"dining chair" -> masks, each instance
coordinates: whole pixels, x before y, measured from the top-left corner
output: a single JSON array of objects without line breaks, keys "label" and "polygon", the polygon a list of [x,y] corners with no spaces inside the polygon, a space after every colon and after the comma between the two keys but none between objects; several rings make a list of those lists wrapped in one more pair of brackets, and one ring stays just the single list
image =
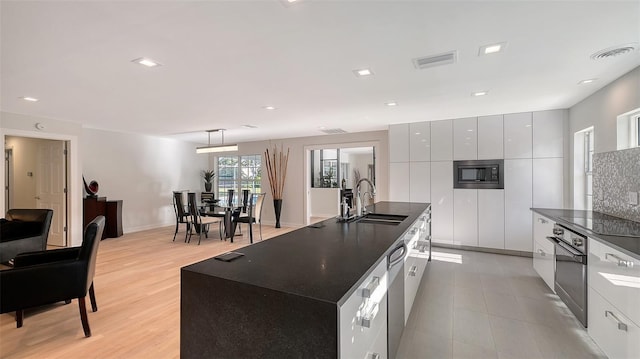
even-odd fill
[{"label": "dining chair", "polygon": [[187,220],[189,221],[191,229],[188,232],[188,238],[187,243],[189,243],[192,235],[193,229],[195,228],[199,235],[198,245],[200,244],[203,231],[207,239],[208,235],[209,228],[211,224],[218,223],[219,229],[220,238],[223,238],[222,229],[222,222],[220,217],[203,217],[198,209],[198,206],[196,202],[196,194],[189,192],[188,195],[188,208],[190,215]]},{"label": "dining chair", "polygon": [[[239,216],[236,218],[234,218],[234,226],[240,223],[245,223],[249,225],[249,229],[250,243],[253,243],[253,235],[252,224],[255,223],[259,225],[260,240],[262,240],[261,224],[262,210],[264,201],[266,194],[262,193],[258,195],[254,206],[253,202],[253,198],[254,194],[251,195],[248,206],[247,216]],[[231,240],[233,241],[233,231]]]},{"label": "dining chair", "polygon": [[183,192],[177,191],[173,191],[173,201],[174,211],[176,219],[176,225],[173,240],[174,242],[178,231],[180,224],[186,224],[185,242],[186,240],[186,236],[190,229],[190,223],[188,219],[190,215],[189,212],[185,211],[185,207],[183,201]]}]

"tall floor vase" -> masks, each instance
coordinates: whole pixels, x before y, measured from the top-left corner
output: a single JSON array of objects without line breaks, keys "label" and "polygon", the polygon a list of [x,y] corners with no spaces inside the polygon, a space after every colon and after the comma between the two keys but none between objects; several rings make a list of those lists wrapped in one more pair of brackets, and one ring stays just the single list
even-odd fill
[{"label": "tall floor vase", "polygon": [[274,199],[273,202],[274,202],[274,206],[276,221],[275,228],[281,228],[280,219],[281,216],[282,202],[284,200],[280,199]]}]

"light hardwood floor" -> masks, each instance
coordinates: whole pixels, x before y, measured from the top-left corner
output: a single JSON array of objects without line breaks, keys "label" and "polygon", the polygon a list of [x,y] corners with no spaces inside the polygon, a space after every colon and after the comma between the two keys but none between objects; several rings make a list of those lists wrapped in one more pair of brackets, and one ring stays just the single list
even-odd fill
[{"label": "light hardwood floor", "polygon": [[[98,311],[87,314],[93,337],[84,338],[76,299],[69,306],[62,303],[25,311],[24,327],[16,329],[14,313],[0,314],[0,358],[179,358],[180,298],[180,268],[227,251],[243,247],[249,244],[248,235],[234,238],[234,243],[218,240],[216,230],[215,238],[203,239],[201,245],[197,246],[197,236],[189,243],[183,243],[185,227],[181,225],[176,241],[172,242],[174,227],[166,227],[124,235],[119,238],[102,240],[99,248],[96,272],[94,279]],[[296,229],[292,228],[276,229],[265,224],[262,229],[264,240]],[[259,241],[259,235],[254,233],[255,238]],[[249,232],[245,226],[242,232]]]}]

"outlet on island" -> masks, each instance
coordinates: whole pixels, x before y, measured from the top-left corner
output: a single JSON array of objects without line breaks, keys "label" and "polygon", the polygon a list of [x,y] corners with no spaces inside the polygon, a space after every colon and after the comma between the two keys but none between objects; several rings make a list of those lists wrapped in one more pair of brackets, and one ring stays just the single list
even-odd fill
[{"label": "outlet on island", "polygon": [[637,206],[639,202],[638,196],[638,192],[634,192],[630,191],[629,193],[628,191],[628,201],[629,205],[633,206]]}]

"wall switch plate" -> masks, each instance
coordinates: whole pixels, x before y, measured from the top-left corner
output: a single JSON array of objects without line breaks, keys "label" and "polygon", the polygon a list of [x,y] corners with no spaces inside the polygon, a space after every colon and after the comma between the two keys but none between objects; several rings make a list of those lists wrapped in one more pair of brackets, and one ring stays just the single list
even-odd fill
[{"label": "wall switch plate", "polygon": [[629,205],[636,206],[638,205],[638,200],[639,202],[638,196],[638,192],[630,192],[632,191],[628,192],[628,199]]},{"label": "wall switch plate", "polygon": [[598,190],[597,193],[597,199],[601,201],[605,200],[604,199],[604,190]]}]

